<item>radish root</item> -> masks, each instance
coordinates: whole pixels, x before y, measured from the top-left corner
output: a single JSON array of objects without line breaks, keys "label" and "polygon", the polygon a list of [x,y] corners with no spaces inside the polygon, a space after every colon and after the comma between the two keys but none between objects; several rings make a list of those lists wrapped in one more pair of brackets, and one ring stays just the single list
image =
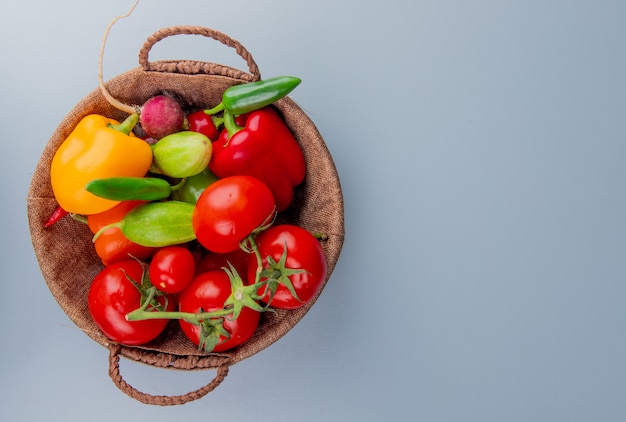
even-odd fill
[{"label": "radish root", "polygon": [[109,24],[106,29],[102,42],[98,64],[98,79],[100,91],[107,101],[114,107],[129,114],[138,113],[140,112],[140,107],[128,105],[121,102],[116,99],[110,94],[106,88],[103,80],[102,65],[105,47],[109,32],[114,24],[119,20],[130,16],[138,3],[137,0],[130,10],[124,15],[115,17]]}]

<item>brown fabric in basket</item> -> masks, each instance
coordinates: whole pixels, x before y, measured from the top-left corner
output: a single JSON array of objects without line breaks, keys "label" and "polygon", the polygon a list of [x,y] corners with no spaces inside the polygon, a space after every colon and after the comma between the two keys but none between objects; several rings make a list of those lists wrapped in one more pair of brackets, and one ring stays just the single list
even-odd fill
[{"label": "brown fabric in basket", "polygon": [[[97,88],[76,105],[62,121],[46,145],[34,172],[27,199],[27,209],[33,247],[45,281],[55,299],[71,320],[91,338],[104,346],[108,346],[110,342],[93,323],[88,311],[87,298],[90,282],[103,267],[93,248],[88,227],[67,217],[49,228],[44,228],[43,224],[56,207],[50,183],[49,171],[53,154],[77,123],[87,114],[96,113],[123,120],[125,115],[109,105]],[[340,182],[331,156],[316,127],[304,112],[290,98],[284,98],[275,104],[301,146],[308,166],[306,180],[298,189],[294,205],[282,214],[281,219],[304,227],[313,232],[324,232],[329,238],[321,243],[328,262],[328,273],[325,284],[333,271],[341,250],[344,238],[343,202]],[[231,365],[255,354],[278,340],[303,318],[315,301],[297,310],[263,314],[261,324],[253,338],[236,349],[216,356],[205,356],[184,336],[174,320],[157,340],[140,347],[122,347],[119,355],[161,368],[196,369],[213,368],[223,364],[223,358],[227,357]],[[107,88],[114,97],[126,104],[139,105],[155,94],[169,91],[177,96],[188,110],[208,108],[218,104],[222,93],[228,86],[250,80],[250,75],[223,66],[224,74],[186,74],[152,71],[137,68],[118,76],[107,83]]]}]

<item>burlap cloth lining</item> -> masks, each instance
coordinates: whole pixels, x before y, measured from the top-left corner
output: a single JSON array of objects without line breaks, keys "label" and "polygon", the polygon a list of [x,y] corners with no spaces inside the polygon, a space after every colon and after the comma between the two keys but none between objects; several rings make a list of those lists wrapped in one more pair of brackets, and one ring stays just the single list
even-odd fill
[{"label": "burlap cloth lining", "polygon": [[[51,227],[44,229],[43,224],[57,206],[52,192],[49,174],[52,155],[84,115],[95,113],[121,120],[126,116],[107,102],[98,88],[79,102],[61,122],[45,147],[34,172],[27,199],[28,218],[33,246],[43,277],[55,299],[73,322],[92,339],[110,349],[110,375],[118,387],[131,396],[145,403],[164,405],[179,404],[201,397],[219,385],[228,372],[228,367],[259,352],[278,340],[303,318],[317,298],[299,310],[264,313],[257,333],[246,343],[235,349],[218,355],[202,353],[185,337],[174,320],[159,338],[141,347],[129,347],[111,343],[97,328],[89,315],[87,298],[90,282],[103,266],[94,251],[89,228],[67,217]],[[213,107],[220,102],[222,92],[231,85],[260,79],[258,68],[251,56],[238,42],[223,34],[207,28],[186,26],[163,29],[150,36],[139,53],[140,66],[110,80],[106,85],[112,96],[126,104],[141,104],[153,95],[166,92],[176,95],[188,111]],[[297,189],[294,205],[280,215],[280,221],[295,223],[312,231],[329,235],[322,245],[328,263],[327,283],[339,256],[344,238],[343,198],[338,175],[332,158],[321,136],[313,123],[293,100],[286,97],[275,104],[302,147],[307,165],[306,181]],[[119,356],[157,367],[190,370],[211,368],[218,370],[214,379],[203,388],[182,396],[153,396],[139,392],[125,382],[119,374]],[[210,37],[234,48],[249,66],[249,73],[218,64],[192,61],[148,61],[148,53],[153,44],[168,36],[178,34],[197,34]]]}]

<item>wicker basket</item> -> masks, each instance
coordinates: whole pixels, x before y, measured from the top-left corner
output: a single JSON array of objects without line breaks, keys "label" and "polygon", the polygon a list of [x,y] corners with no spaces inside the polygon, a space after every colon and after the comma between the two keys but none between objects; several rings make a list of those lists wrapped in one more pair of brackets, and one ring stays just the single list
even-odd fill
[{"label": "wicker basket", "polygon": [[[55,299],[71,320],[88,336],[109,349],[109,374],[116,385],[127,394],[144,403],[163,405],[181,404],[202,397],[219,385],[227,374],[230,366],[257,353],[274,343],[302,319],[316,300],[297,310],[264,313],[257,332],[248,342],[228,352],[208,355],[198,351],[196,346],[186,339],[176,323],[169,324],[164,333],[154,341],[139,347],[130,347],[111,342],[96,326],[89,315],[87,299],[90,282],[103,267],[95,253],[88,228],[67,217],[47,229],[43,224],[56,207],[50,181],[50,164],[55,151],[76,125],[86,114],[95,113],[122,120],[125,115],[111,106],[98,90],[94,90],[71,110],[52,135],[35,169],[27,197],[27,210],[33,246],[43,277]],[[115,77],[106,84],[108,91],[117,99],[127,104],[141,104],[153,95],[164,92],[175,93],[188,111],[207,108],[220,102],[222,92],[230,85],[260,80],[260,72],[251,55],[240,43],[220,32],[204,27],[176,26],[159,30],[147,39],[139,54],[139,67]],[[307,166],[306,180],[297,189],[294,205],[280,215],[280,219],[329,236],[321,243],[328,263],[327,282],[337,262],[344,240],[343,198],[338,175],[330,153],[314,124],[290,98],[286,97],[275,104],[303,150]],[[213,369],[217,372],[207,385],[195,391],[179,396],[157,396],[141,392],[124,381],[119,372],[119,356],[157,367],[186,370]],[[194,61],[148,61],[148,53],[154,44],[166,37],[179,34],[197,34],[213,39],[233,48],[247,62],[249,73],[219,64]]]}]

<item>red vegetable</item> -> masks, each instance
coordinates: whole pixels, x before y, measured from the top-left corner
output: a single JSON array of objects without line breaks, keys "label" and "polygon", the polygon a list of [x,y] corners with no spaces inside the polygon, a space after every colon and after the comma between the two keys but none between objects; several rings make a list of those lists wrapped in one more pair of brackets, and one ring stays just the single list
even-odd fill
[{"label": "red vegetable", "polygon": [[182,130],[185,116],[182,107],[175,99],[168,95],[157,95],[147,100],[141,108],[140,119],[140,124],[148,136],[158,140],[168,135]]},{"label": "red vegetable", "polygon": [[[180,325],[185,335],[195,344],[208,351],[219,352],[230,349],[241,344],[250,338],[257,329],[260,319],[260,312],[244,306],[236,319],[232,320],[231,315],[203,321],[201,325],[190,323],[180,319]],[[194,313],[219,311],[223,308],[225,302],[232,293],[231,281],[226,271],[211,271],[198,275],[186,289],[179,296],[179,310],[183,312]]]},{"label": "red vegetable", "polygon": [[220,253],[225,253],[234,251],[240,247],[240,242],[249,236],[255,229],[272,222],[275,212],[275,205],[273,196],[268,187],[258,179],[250,176],[239,175],[223,178],[209,185],[200,195],[193,211],[192,224],[197,239],[200,244],[210,251]]},{"label": "red vegetable", "polygon": [[[283,309],[294,309],[304,305],[314,298],[320,289],[326,277],[327,265],[324,253],[317,238],[305,229],[294,225],[283,224],[271,227],[260,234],[256,240],[263,263],[263,269],[260,280],[269,280],[267,288],[263,287],[259,290],[263,302],[268,303],[271,307]],[[248,279],[252,284],[258,268],[256,260],[250,258],[248,270]]]},{"label": "red vegetable", "polygon": [[203,111],[205,110],[201,110],[190,114],[186,117],[188,122],[190,131],[198,132],[203,134],[213,141],[218,140],[219,132],[213,119],[214,118]]},{"label": "red vegetable", "polygon": [[149,266],[149,272],[150,282],[158,289],[163,292],[172,294],[180,292],[190,283],[194,276],[195,270],[195,258],[192,252],[184,246],[176,245],[162,247],[153,256]]},{"label": "red vegetable", "polygon": [[[137,260],[129,259],[108,266],[98,273],[92,282],[88,296],[88,304],[90,313],[95,323],[109,339],[127,345],[140,345],[155,339],[164,329],[169,321],[165,319],[160,319],[137,321],[127,321],[125,315],[141,307],[142,298],[141,289],[143,278],[145,268]],[[171,311],[174,307],[173,301],[167,300],[165,296],[159,296],[158,303],[163,307]]]},{"label": "red vegetable", "polygon": [[69,214],[69,212],[65,210],[60,206],[57,206],[46,222],[44,223],[44,227],[49,227],[56,223],[57,222],[65,216]]},{"label": "red vegetable", "polygon": [[[100,258],[105,266],[118,261],[129,259],[131,256],[141,260],[146,259],[153,255],[157,248],[143,246],[129,240],[121,231],[119,227],[111,226],[100,233],[94,244],[96,253]],[[126,214],[136,207],[147,201],[123,201],[111,209],[101,213],[89,215],[87,218],[89,229],[95,234],[105,227],[121,221]]]},{"label": "red vegetable", "polygon": [[209,271],[220,270],[224,268],[230,268],[231,264],[239,275],[245,282],[248,271],[248,260],[254,257],[240,248],[239,248],[231,252],[225,253],[217,253],[209,251],[201,257],[196,267],[196,274]]},{"label": "red vegetable", "polygon": [[244,128],[232,128],[225,119],[227,130],[223,131],[218,140],[213,143],[213,155],[209,165],[212,172],[220,178],[236,175],[247,175],[255,177],[264,182],[271,190],[276,203],[277,211],[281,211],[285,209],[292,203],[294,187],[303,182],[306,170],[306,166],[303,153],[291,132],[277,112],[272,107],[266,107],[242,116],[237,120],[238,124],[243,124]]}]

